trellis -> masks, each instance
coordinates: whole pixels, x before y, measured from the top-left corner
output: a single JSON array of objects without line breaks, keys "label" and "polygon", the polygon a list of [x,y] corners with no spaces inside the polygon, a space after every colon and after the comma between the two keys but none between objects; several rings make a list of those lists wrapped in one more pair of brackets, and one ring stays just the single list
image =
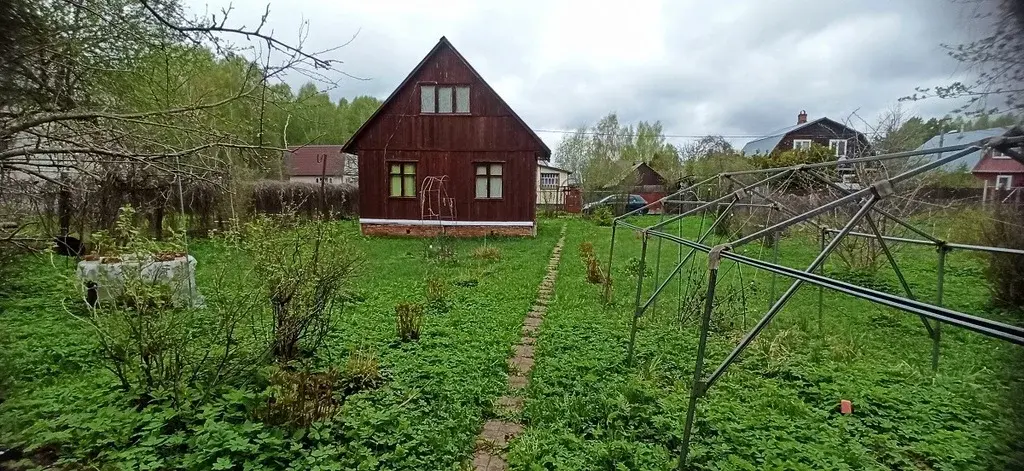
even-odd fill
[{"label": "trellis", "polygon": [[[641,238],[640,261],[626,363],[632,365],[639,319],[665,294],[669,282],[678,276],[677,300],[682,288],[681,272],[687,266],[693,267],[696,253],[707,253],[706,291],[702,310],[694,373],[680,452],[679,467],[685,467],[698,402],[767,326],[805,283],[818,287],[818,320],[820,329],[824,288],[877,304],[917,315],[932,341],[932,368],[936,369],[939,361],[942,324],[948,324],[1019,345],[1024,345],[1024,328],[979,317],[944,307],[943,297],[946,256],[952,249],[1011,255],[1024,255],[1024,250],[946,242],[876,204],[897,194],[901,185],[925,173],[979,151],[995,149],[1024,164],[1024,130],[1015,128],[1000,136],[960,145],[771,169],[726,172],[687,186],[657,201],[618,217],[613,221],[604,296],[610,301],[612,264],[614,259],[616,232],[621,227],[636,231]],[[712,372],[704,376],[706,350],[722,258],[734,262],[741,277],[743,265],[772,275],[771,292],[774,303]],[[904,296],[894,295],[823,275],[820,268],[846,237],[858,237],[876,241],[900,283]],[[918,299],[906,280],[890,248],[889,243],[924,245],[936,248],[936,297],[932,303]],[[778,264],[778,239],[780,232],[798,224],[812,225],[820,233],[820,248],[816,257],[804,270]],[[877,166],[899,159],[911,159],[936,155],[898,174],[877,180],[859,189],[847,188],[832,181],[820,171],[848,169],[857,166]],[[839,193],[839,197],[802,212],[789,209],[773,195],[770,186],[796,177]],[[763,228],[724,244],[707,245],[703,242],[728,217],[741,207],[768,207],[768,216]],[[666,218],[664,213],[658,223],[643,227],[629,221],[643,210],[664,203],[688,204],[694,207]],[[771,262],[737,253],[733,249],[766,237],[773,238]],[[853,207],[856,211],[841,228],[832,228],[814,221],[815,217],[827,212]],[[663,277],[660,272],[662,243],[676,244],[677,248],[676,266]],[[645,275],[652,238],[656,240],[655,250],[654,291],[648,298],[644,296]],[[883,234],[873,216],[887,219],[920,237],[912,238]],[[682,219],[699,214],[703,215],[696,240],[684,237]],[[698,198],[702,187],[727,184],[732,187],[719,197],[705,201]],[[792,284],[776,299],[775,280],[779,276],[793,279]],[[709,227],[704,227],[704,217],[712,208],[719,209],[718,215]],[[870,232],[854,231],[862,221]],[[678,235],[669,228],[677,222]],[[772,223],[775,215],[785,219]]]}]

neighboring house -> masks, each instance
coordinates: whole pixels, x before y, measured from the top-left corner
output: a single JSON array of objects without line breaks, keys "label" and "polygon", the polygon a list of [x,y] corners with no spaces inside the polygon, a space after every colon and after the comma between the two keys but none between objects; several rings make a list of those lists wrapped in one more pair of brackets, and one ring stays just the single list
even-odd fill
[{"label": "neighboring house", "polygon": [[863,133],[826,117],[808,121],[806,111],[801,111],[798,115],[797,124],[792,126],[780,129],[750,142],[743,147],[742,152],[746,156],[761,155],[768,155],[773,153],[795,149],[808,149],[812,143],[832,149],[839,160],[850,158],[861,154],[869,147],[869,141]]},{"label": "neighboring house", "polygon": [[537,206],[546,209],[556,209],[564,204],[565,200],[565,192],[566,188],[569,184],[569,177],[573,172],[552,166],[546,163],[539,163],[538,166],[536,185],[537,183]]},{"label": "neighboring house", "polygon": [[491,87],[444,36],[443,37],[344,146],[342,150],[359,155],[360,224],[363,234],[425,236],[443,233],[459,236],[501,235],[536,235],[537,160],[548,160],[551,152],[544,143]]},{"label": "neighboring house", "polygon": [[[990,188],[1004,192],[1011,189],[1015,194],[1019,188],[1024,187],[1024,165],[995,149],[989,149],[971,171],[974,176],[984,181],[983,201],[997,198],[1002,201],[1011,196],[1010,193],[991,193],[992,197],[990,199]],[[1017,201],[1021,201],[1019,195]]]},{"label": "neighboring house", "polygon": [[342,152],[342,145],[309,145],[308,146],[292,147],[284,153],[284,157],[286,178],[292,182],[299,182],[319,184],[322,180],[328,184],[340,184],[344,183],[354,185],[358,184],[358,168],[357,159],[355,155]]},{"label": "neighboring house", "polygon": [[[630,167],[620,179],[617,185],[613,185],[608,187],[610,189],[614,188],[621,192],[640,195],[646,202],[651,203],[666,196],[666,188],[667,180],[658,172],[645,162],[641,162]],[[661,210],[661,204],[648,208],[653,212],[657,212]]]},{"label": "neighboring house", "polygon": [[[951,131],[932,137],[916,150],[923,150],[969,144],[984,139],[1004,135],[1009,129],[998,127],[981,130],[967,131]],[[961,170],[970,171],[977,166],[984,156],[984,152],[980,150],[943,165],[940,169],[951,172]],[[924,156],[924,158],[935,160],[951,155],[938,153]]]}]

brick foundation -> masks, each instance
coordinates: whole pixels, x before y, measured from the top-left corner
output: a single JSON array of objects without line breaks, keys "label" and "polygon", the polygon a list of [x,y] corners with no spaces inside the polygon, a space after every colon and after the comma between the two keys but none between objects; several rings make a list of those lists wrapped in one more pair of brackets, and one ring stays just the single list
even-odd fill
[{"label": "brick foundation", "polygon": [[532,237],[536,236],[535,226],[526,227],[520,226],[449,226],[427,225],[379,224],[361,223],[361,234],[371,236],[425,237],[434,237],[442,233],[449,236],[466,238],[492,236],[517,236]]}]

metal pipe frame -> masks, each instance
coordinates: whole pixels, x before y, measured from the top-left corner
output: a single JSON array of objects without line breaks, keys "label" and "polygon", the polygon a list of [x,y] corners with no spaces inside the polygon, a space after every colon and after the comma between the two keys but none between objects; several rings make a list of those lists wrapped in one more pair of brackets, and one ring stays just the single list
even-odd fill
[{"label": "metal pipe frame", "polygon": [[647,228],[647,230],[655,230],[679,219],[683,218],[707,208],[725,201],[734,196],[739,197],[750,188],[755,188],[766,183],[776,180],[792,173],[792,169],[779,169],[778,173],[771,175],[752,184],[729,193],[715,200],[711,201],[685,212],[681,213]]},{"label": "metal pipe frame", "polygon": [[1006,138],[998,137],[983,139],[977,142],[937,148],[910,151],[854,158],[841,161],[834,161],[795,165],[795,166],[770,169],[757,169],[728,172],[722,172],[721,176],[735,176],[767,173],[776,170],[803,170],[853,165],[863,163],[890,160],[901,158],[938,154],[944,153],[961,151],[971,146],[986,147],[991,147],[993,142],[1000,142],[999,139],[1005,139],[1004,145],[1010,146],[1024,142],[1024,135]]},{"label": "metal pipe frame", "polygon": [[[773,208],[786,213],[792,216],[799,216],[800,213],[790,209],[776,199],[761,193],[755,188],[747,190],[747,191],[753,194],[773,203]],[[823,226],[812,220],[807,221],[820,230]],[[738,181],[727,175],[725,178],[734,181]]]},{"label": "metal pipe frame", "polygon": [[950,156],[935,160],[904,172],[888,179],[877,182],[868,187],[853,192],[802,214],[776,224],[730,243],[734,248],[743,245],[759,238],[770,232],[775,232],[845,204],[865,197],[872,193],[877,194],[881,192],[892,192],[894,185],[928,171],[939,167],[947,163],[952,162],[980,149],[977,145],[969,145],[966,149]]},{"label": "metal pipe frame", "polygon": [[[932,236],[926,232],[916,227],[885,210],[881,208],[875,207],[872,211],[889,219],[919,235],[934,242],[939,243],[943,241]],[[805,172],[821,182],[832,188],[845,194],[851,193],[853,191],[841,187],[818,173],[813,171]]]},{"label": "metal pipe frame", "polygon": [[[641,286],[643,285],[638,285],[637,302],[637,307],[634,312],[634,316],[631,327],[630,343],[627,349],[627,365],[631,365],[633,360],[634,347],[635,343],[635,336],[638,320],[657,299],[659,295],[686,263],[690,261],[697,251],[696,249],[691,249],[689,253],[681,260],[677,264],[673,270],[666,278],[655,290],[642,306],[638,303],[642,299]],[[712,234],[716,226],[720,224],[725,218],[727,211],[723,211],[714,222],[698,239],[698,243],[702,243],[706,238]],[[646,234],[645,240],[641,255],[641,268],[644,268],[644,257],[646,253]],[[664,239],[658,238],[659,243]]]},{"label": "metal pipe frame", "polygon": [[[737,203],[736,206],[739,207],[752,207],[771,208],[774,206],[770,204],[748,203]],[[701,201],[679,200],[668,200],[664,202],[670,203],[683,204],[701,204],[708,203],[708,201]],[[719,206],[726,205],[730,203],[718,203]],[[754,193],[753,190],[749,192]]]},{"label": "metal pipe frame", "polygon": [[[732,249],[728,244],[714,247],[709,253],[709,280],[707,297],[701,325],[700,342],[698,346],[694,377],[683,435],[680,457],[680,467],[683,467],[688,455],[689,442],[697,401],[704,393],[725,370],[771,321],[802,285],[804,281],[796,280],[730,353],[721,365],[706,379],[702,379],[705,348],[717,279],[718,267],[724,251]],[[814,260],[805,271],[811,272],[818,268],[838,245],[841,235],[833,240]],[[872,196],[861,208],[844,229],[847,233],[867,212],[879,198]]]},{"label": "metal pipe frame", "polygon": [[[938,306],[874,290],[827,277],[741,255],[731,252],[722,252],[722,258],[816,285],[861,299],[914,314],[923,314],[928,318],[1020,345],[1024,345],[1024,328],[994,321]],[[653,230],[650,235],[654,237],[663,237],[707,254],[712,248],[671,234]]]},{"label": "metal pipe frame", "polygon": [[641,207],[630,211],[622,215],[615,217],[614,220],[620,220],[637,214],[657,204],[662,203],[673,197],[689,192],[693,192],[693,189],[699,187],[699,186],[713,181],[719,177],[717,176],[713,176],[706,179],[688,186],[650,203],[648,203]]},{"label": "metal pipe frame", "polygon": [[[738,175],[771,173],[768,177],[701,206],[644,229],[617,219],[616,222],[642,232],[641,270],[645,267],[649,237],[658,237],[691,249],[687,262],[698,251],[709,254],[709,278],[690,400],[680,453],[679,468],[685,468],[697,403],[771,321],[805,282],[877,304],[920,316],[927,326],[929,319],[936,323],[933,336],[933,369],[937,367],[941,323],[948,324],[1001,340],[1024,346],[1024,328],[987,319],[943,307],[942,302],[946,252],[956,248],[994,253],[1024,254],[1018,250],[960,244],[947,244],[874,207],[878,201],[894,192],[894,186],[903,181],[961,158],[979,149],[995,145],[1006,146],[1024,142],[1024,136],[1004,136],[962,145],[853,159],[841,162],[827,162],[776,169],[722,173],[719,178]],[[845,195],[836,200],[741,238],[732,243],[711,247],[659,229],[667,224],[722,202],[731,197],[734,204],[750,189],[797,172],[817,168],[893,159],[939,153],[939,158],[857,191],[845,191]],[[793,279],[793,283],[714,371],[705,378],[702,373],[721,258]],[[820,232],[824,248],[806,269],[801,270],[738,254],[730,250],[735,247],[809,219],[824,212],[855,201],[862,201],[861,207],[841,230],[822,228]],[[816,272],[844,238],[850,235],[878,240],[904,286],[907,297],[885,293],[831,278]],[[916,300],[886,245],[885,240],[935,246],[939,251],[936,305]],[[883,235],[868,215],[873,210],[911,229],[929,240],[908,239]],[[633,356],[638,316],[660,293],[679,269],[679,265],[642,306],[643,273],[639,273],[629,350],[630,361]],[[865,217],[874,234],[859,233],[852,230]],[[828,244],[824,243],[828,233],[836,234]],[[719,219],[735,207],[731,204]],[[947,157],[941,155],[945,152],[957,152]],[[826,181],[813,172],[807,172]]]},{"label": "metal pipe frame", "polygon": [[[1024,250],[999,247],[983,246],[945,242],[942,241],[936,242],[925,240],[907,238],[891,236],[882,236],[885,240],[904,243],[937,247],[946,247],[947,251],[956,249],[989,253],[997,253],[1015,255],[1024,255]],[[874,235],[860,232],[851,232],[847,235],[858,237],[877,238]],[[826,228],[825,231],[831,233],[839,231],[833,228]]]}]

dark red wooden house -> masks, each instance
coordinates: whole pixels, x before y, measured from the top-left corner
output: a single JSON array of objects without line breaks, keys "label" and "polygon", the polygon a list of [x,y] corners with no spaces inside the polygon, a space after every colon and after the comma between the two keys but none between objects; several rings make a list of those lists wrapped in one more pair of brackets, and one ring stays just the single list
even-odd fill
[{"label": "dark red wooden house", "polygon": [[361,229],[364,234],[389,235],[432,235],[441,232],[455,236],[506,235],[535,235],[535,218],[537,161],[550,159],[550,151],[544,143],[491,87],[446,38],[442,37],[436,45],[343,147],[343,151],[358,154]]}]

